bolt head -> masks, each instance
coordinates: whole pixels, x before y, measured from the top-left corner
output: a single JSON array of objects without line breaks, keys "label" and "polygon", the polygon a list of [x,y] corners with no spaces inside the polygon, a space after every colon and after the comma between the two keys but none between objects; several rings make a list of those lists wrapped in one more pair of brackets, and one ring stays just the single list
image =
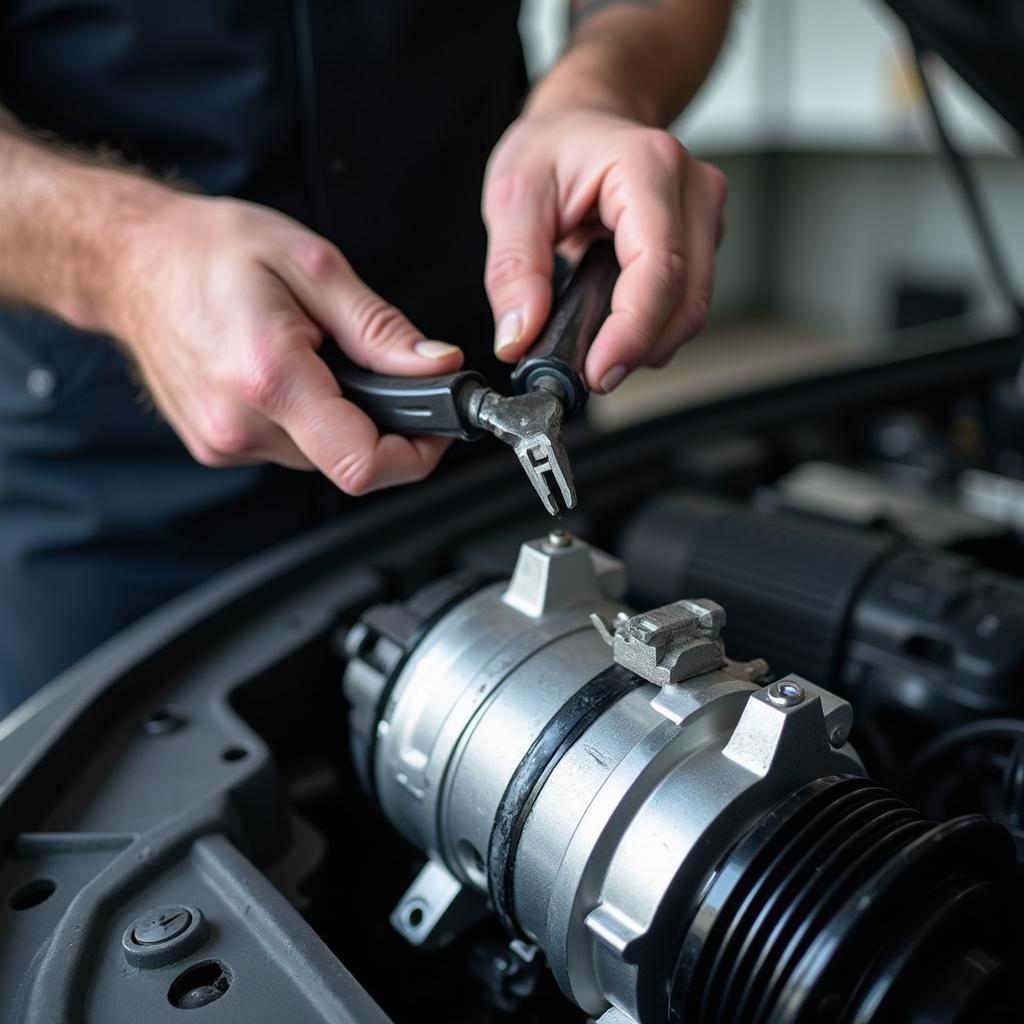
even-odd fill
[{"label": "bolt head", "polygon": [[789,707],[799,704],[804,700],[805,693],[802,687],[789,680],[780,680],[770,685],[767,691],[767,695],[770,702],[778,706]]},{"label": "bolt head", "polygon": [[566,530],[562,529],[557,529],[552,531],[548,534],[547,541],[547,546],[554,548],[566,548],[571,546],[573,541],[572,535]]}]

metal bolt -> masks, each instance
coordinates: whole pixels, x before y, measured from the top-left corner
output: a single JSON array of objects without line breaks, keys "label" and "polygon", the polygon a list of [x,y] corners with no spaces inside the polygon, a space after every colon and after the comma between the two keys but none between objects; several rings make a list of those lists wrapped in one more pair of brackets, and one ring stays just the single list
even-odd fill
[{"label": "metal bolt", "polygon": [[769,701],[779,706],[787,707],[796,705],[802,702],[804,698],[804,689],[797,684],[786,680],[782,680],[771,684],[768,689],[767,694]]},{"label": "metal bolt", "polygon": [[154,945],[167,942],[183,933],[191,925],[192,915],[183,907],[169,907],[151,915],[139,919],[134,926],[132,932],[132,939],[140,945]]},{"label": "metal bolt", "polygon": [[568,531],[561,529],[557,529],[550,532],[547,538],[547,546],[554,548],[566,548],[571,546],[573,540],[572,536]]},{"label": "metal bolt", "polygon": [[830,735],[830,745],[837,748],[842,746],[846,739],[846,732],[841,728],[835,728]]}]

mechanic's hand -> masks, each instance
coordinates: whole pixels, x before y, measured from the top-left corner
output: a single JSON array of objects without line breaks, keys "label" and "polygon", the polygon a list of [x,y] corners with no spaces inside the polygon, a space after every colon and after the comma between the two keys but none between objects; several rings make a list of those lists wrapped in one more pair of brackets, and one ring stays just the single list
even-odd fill
[{"label": "mechanic's hand", "polygon": [[428,375],[456,371],[463,357],[457,347],[425,339],[401,314],[366,287],[334,246],[285,216],[254,204],[173,193],[129,237],[119,262],[110,324],[134,357],[157,404],[197,461],[212,467],[268,461],[299,469],[319,469],[344,491],[354,495],[422,478],[435,467],[448,442],[438,438],[410,439],[393,435],[381,436],[367,415],[343,398],[336,380],[316,350],[327,332],[353,361],[372,371],[400,375]]},{"label": "mechanic's hand", "polygon": [[587,239],[603,229],[613,233],[621,273],[613,294],[610,315],[594,341],[585,366],[590,389],[608,393],[639,365],[663,365],[678,346],[703,329],[711,296],[715,254],[726,190],[724,174],[712,166],[696,160],[672,135],[596,109],[572,108],[525,114],[508,129],[489,160],[482,210],[489,232],[486,284],[497,326],[495,349],[504,361],[515,362],[537,337],[549,313],[552,297],[553,249],[562,243],[575,257]]}]

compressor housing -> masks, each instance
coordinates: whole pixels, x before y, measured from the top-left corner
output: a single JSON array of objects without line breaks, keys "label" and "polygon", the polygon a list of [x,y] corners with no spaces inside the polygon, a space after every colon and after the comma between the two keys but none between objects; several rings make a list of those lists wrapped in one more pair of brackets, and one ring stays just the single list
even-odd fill
[{"label": "compressor housing", "polygon": [[560,530],[522,546],[512,578],[504,583],[460,575],[431,584],[408,602],[372,607],[349,633],[344,685],[357,770],[385,817],[429,859],[392,914],[392,925],[415,945],[440,944],[488,911],[500,917],[521,957],[545,956],[563,991],[590,1015],[612,1022],[982,1021],[1010,1019],[1012,975],[1020,959],[1012,941],[1014,851],[1006,831],[974,815],[936,826],[867,778],[848,740],[854,718],[849,703],[792,674],[770,681],[763,660],[735,663],[724,655],[724,610],[709,600],[682,600],[638,614],[621,602],[626,582],[621,563]]}]

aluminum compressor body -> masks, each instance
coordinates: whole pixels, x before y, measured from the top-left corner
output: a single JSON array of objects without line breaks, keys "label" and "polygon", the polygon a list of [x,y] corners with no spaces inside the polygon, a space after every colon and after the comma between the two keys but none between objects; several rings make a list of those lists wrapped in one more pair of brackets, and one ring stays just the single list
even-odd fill
[{"label": "aluminum compressor body", "polygon": [[387,819],[430,860],[394,911],[391,923],[413,943],[440,942],[489,905],[523,945],[542,950],[563,989],[585,1012],[625,1021],[665,1020],[683,931],[724,854],[771,806],[816,778],[862,775],[861,763],[847,742],[853,715],[848,703],[796,676],[763,685],[764,662],[737,664],[726,659],[720,635],[725,613],[710,600],[682,601],[638,615],[621,603],[625,578],[621,563],[563,533],[523,544],[511,581],[482,585],[449,580],[406,605],[380,606],[351,632],[345,681],[353,746],[363,778]]}]

